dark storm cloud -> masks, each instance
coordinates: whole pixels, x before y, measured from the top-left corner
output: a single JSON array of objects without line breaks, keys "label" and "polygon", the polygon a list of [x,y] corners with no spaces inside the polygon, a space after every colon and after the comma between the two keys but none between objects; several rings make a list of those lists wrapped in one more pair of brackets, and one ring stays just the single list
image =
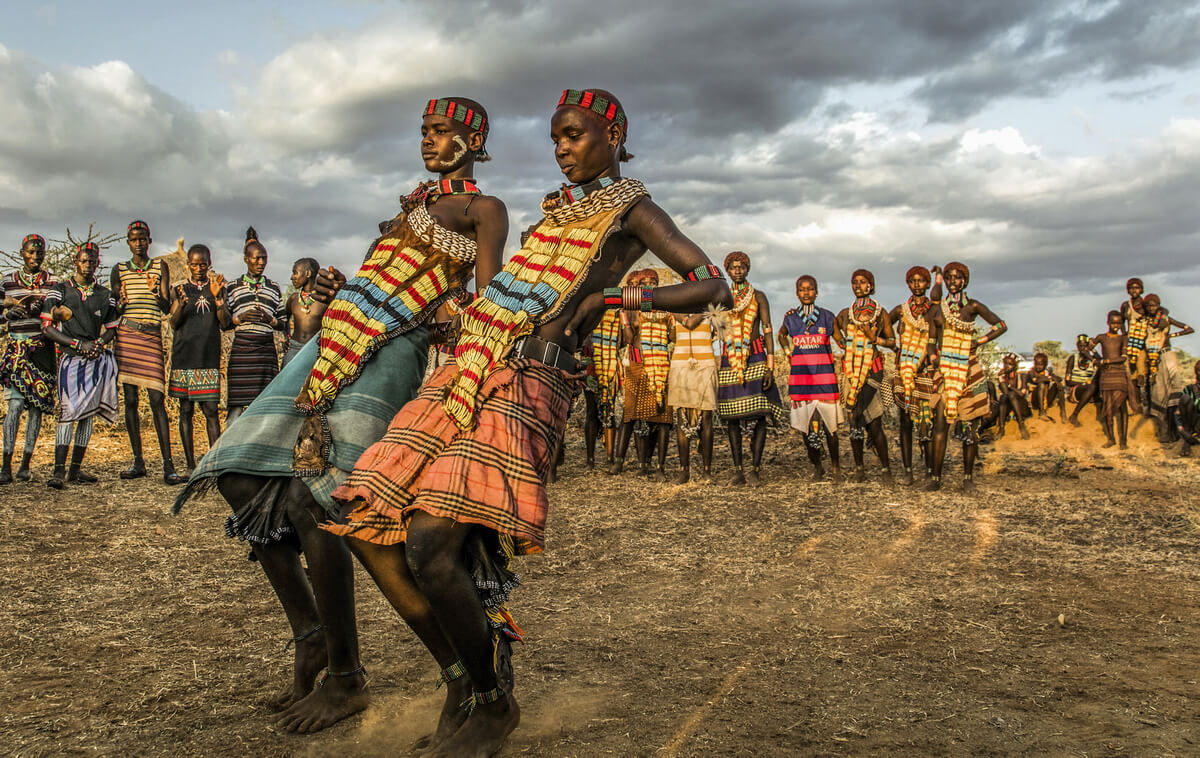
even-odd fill
[{"label": "dark storm cloud", "polygon": [[997,98],[1014,95],[1041,97],[1063,90],[1085,78],[1121,82],[1161,70],[1180,69],[1193,65],[1200,56],[1200,9],[1187,0],[1122,0],[1116,2],[1050,3],[986,42],[976,54],[951,63],[945,72],[928,74],[913,95],[930,108],[930,119],[936,121],[956,121],[976,113]]}]

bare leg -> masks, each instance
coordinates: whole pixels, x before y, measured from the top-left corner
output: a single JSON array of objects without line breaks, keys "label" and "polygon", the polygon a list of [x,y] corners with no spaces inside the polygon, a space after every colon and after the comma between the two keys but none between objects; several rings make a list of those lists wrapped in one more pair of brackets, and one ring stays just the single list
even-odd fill
[{"label": "bare leg", "polygon": [[124,411],[124,419],[128,437],[133,455],[133,463],[130,468],[120,473],[120,479],[134,479],[147,475],[143,456],[143,449],[140,431],[139,397],[138,393],[139,389],[136,385],[128,384],[122,384]]},{"label": "bare leg", "polygon": [[293,479],[287,494],[288,517],[295,528],[308,563],[308,572],[319,618],[323,626],[328,660],[327,678],[309,694],[280,715],[276,723],[285,730],[306,733],[318,731],[364,709],[368,703],[365,675],[360,663],[355,611],[354,585],[351,556],[344,539],[318,528],[319,523],[328,519],[328,515],[315,500],[302,480]]},{"label": "bare leg", "polygon": [[851,433],[850,437],[851,441],[852,453],[855,469],[852,480],[856,482],[862,482],[866,480],[865,470],[864,445],[866,430],[860,427],[854,427],[852,422]]},{"label": "bare leg", "polygon": [[226,427],[232,424],[245,410],[245,406],[239,406],[237,407],[229,408],[226,417]]},{"label": "bare leg", "polygon": [[176,474],[171,451],[169,423],[166,411],[164,394],[160,391],[154,390],[148,390],[148,396],[152,419],[160,449],[160,453],[163,464],[163,477],[164,483],[173,485],[183,484],[184,480]]},{"label": "bare leg", "polygon": [[[312,588],[295,549],[285,543],[253,545],[253,551],[285,613],[293,636],[296,640],[292,684],[273,700],[272,705],[281,709],[289,707],[312,690],[317,675],[327,664],[325,634],[310,634],[313,630],[321,627]],[[218,487],[222,496],[232,505],[252,498],[264,484],[264,478],[239,474],[225,474],[218,479]]]},{"label": "bare leg", "polygon": [[871,440],[875,451],[883,468],[883,478],[886,483],[891,483],[892,481],[886,436],[883,429],[883,423],[882,418],[878,418],[867,425],[867,433]]},{"label": "bare leg", "polygon": [[743,469],[743,451],[740,421],[731,418],[726,424],[732,458],[734,465],[734,475],[730,483],[734,485],[746,484],[746,480]]},{"label": "bare leg", "polygon": [[752,467],[747,477],[747,481],[753,486],[759,486],[761,482],[761,465],[767,437],[767,421],[765,417],[761,417],[755,421],[751,443]]},{"label": "bare leg", "polygon": [[586,465],[589,470],[595,467],[594,459],[596,444],[600,426],[599,412],[595,393],[584,392],[586,412],[585,416],[584,429]]},{"label": "bare leg", "polygon": [[906,409],[901,407],[899,413],[899,434],[900,450],[904,472],[903,482],[910,485],[915,483],[913,472],[913,425]]},{"label": "bare leg", "polygon": [[701,424],[699,446],[701,457],[703,475],[707,477],[711,476],[711,471],[713,455],[714,434],[713,423],[713,411],[701,411]]},{"label": "bare leg", "polygon": [[1056,383],[1053,387],[1053,395],[1054,401],[1057,405],[1060,413],[1060,421],[1066,422],[1067,418],[1065,408],[1065,392],[1063,386]]},{"label": "bare leg", "polygon": [[193,423],[194,403],[186,399],[179,399],[179,432],[181,445],[185,458],[185,463],[189,472],[195,468],[196,464],[194,450]]},{"label": "bare leg", "polygon": [[631,421],[622,424],[620,428],[620,438],[617,444],[616,457],[610,464],[608,471],[611,474],[618,474],[622,472],[630,440],[632,436],[634,423]]},{"label": "bare leg", "polygon": [[30,464],[39,434],[42,422],[42,412],[30,406],[26,410],[27,418],[22,459],[15,476],[18,481],[31,481]]},{"label": "bare leg", "polygon": [[839,442],[836,432],[825,427],[824,432],[830,455],[832,473],[836,478],[840,473],[840,465]]},{"label": "bare leg", "polygon": [[221,433],[218,404],[215,402],[201,402],[201,410],[205,417],[206,427],[206,433],[210,450],[214,446]]},{"label": "bare leg", "polygon": [[968,444],[964,443],[963,448],[964,482],[964,490],[971,491],[975,490],[976,486],[973,477],[973,469],[978,456],[978,442]]},{"label": "bare leg", "polygon": [[3,425],[3,459],[0,468],[0,485],[10,484],[14,481],[12,471],[12,459],[15,452],[17,434],[19,429],[21,415],[24,408],[24,399],[18,396],[10,399],[8,403],[7,413]]},{"label": "bare leg", "polygon": [[1126,409],[1123,406],[1117,410],[1117,427],[1119,438],[1120,449],[1124,450],[1128,448],[1127,440],[1128,416]]},{"label": "bare leg", "polygon": [[677,452],[680,464],[680,473],[675,482],[677,484],[684,484],[688,482],[690,478],[690,440],[682,425],[678,425],[676,433],[677,447]]},{"label": "bare leg", "polygon": [[606,427],[602,430],[607,462],[611,465],[614,463],[614,452],[616,440],[616,429],[613,427]]},{"label": "bare leg", "polygon": [[[935,414],[932,435],[930,443],[931,462],[931,478],[925,489],[929,491],[936,491],[941,489],[941,479],[947,442],[949,426],[943,409],[939,407]],[[1000,409],[1003,413],[1004,404],[1002,400]]]},{"label": "bare leg", "polygon": [[1069,422],[1076,427],[1081,425],[1078,420],[1078,416],[1081,410],[1092,400],[1096,393],[1096,386],[1094,382],[1080,387],[1078,395],[1079,399],[1069,417]]},{"label": "bare leg", "polygon": [[[389,602],[435,658],[440,668],[445,669],[458,662],[458,655],[444,634],[425,595],[418,589],[409,567],[404,545],[382,546],[351,538],[347,542],[351,550],[360,560]],[[470,678],[462,677],[447,683],[447,693],[436,731],[424,746],[439,744],[454,733],[466,719],[467,713],[460,705],[470,694]]]},{"label": "bare leg", "polygon": [[[407,560],[414,582],[427,599],[440,628],[466,670],[474,693],[491,694],[498,689],[491,630],[473,582],[461,558],[464,541],[472,526],[416,511],[411,519],[407,536]],[[503,740],[519,723],[519,709],[510,692],[491,703],[478,703],[459,730],[435,750],[433,756],[491,756],[502,746]]]}]

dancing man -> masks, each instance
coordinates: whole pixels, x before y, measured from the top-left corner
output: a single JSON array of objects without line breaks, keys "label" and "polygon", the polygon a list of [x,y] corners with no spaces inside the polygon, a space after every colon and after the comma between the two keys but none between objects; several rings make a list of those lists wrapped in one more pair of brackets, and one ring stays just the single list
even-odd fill
[{"label": "dancing man", "polygon": [[816,305],[818,286],[816,278],[806,274],[796,280],[796,293],[801,305],[788,311],[784,316],[778,337],[780,346],[790,352],[789,394],[791,403],[790,414],[791,426],[803,435],[808,457],[814,468],[814,480],[821,481],[826,474],[822,463],[822,436],[828,448],[833,478],[841,474],[837,432],[844,420],[831,342],[834,331],[834,313]]},{"label": "dancing man", "polygon": [[[726,315],[721,363],[718,375],[718,411],[726,425],[734,467],[733,485],[750,484],[757,487],[761,482],[761,464],[766,441],[768,423],[778,426],[785,416],[774,381],[774,358],[771,319],[766,295],[752,286],[746,279],[750,270],[750,258],[742,251],[733,251],[726,256],[724,266],[730,277],[734,303],[733,308]],[[743,424],[751,427],[751,469],[748,475],[743,469]]]},{"label": "dancing man", "polygon": [[225,301],[226,295],[224,277],[211,271],[211,254],[207,246],[198,244],[190,247],[187,254],[188,279],[174,287],[168,317],[173,329],[172,362],[168,393],[179,401],[179,432],[188,472],[194,471],[196,465],[193,434],[194,405],[199,404],[205,419],[208,447],[212,449],[221,433],[219,417],[220,385],[221,331],[232,326]]},{"label": "dancing man", "polygon": [[164,311],[169,309],[169,270],[162,258],[149,259],[149,247],[152,241],[148,224],[140,219],[128,224],[126,242],[132,258],[115,264],[110,272],[110,288],[116,295],[121,319],[117,331],[114,350],[123,397],[125,426],[133,455],[132,466],[118,475],[123,479],[136,479],[146,475],[141,434],[139,406],[139,389],[146,390],[154,427],[163,463],[163,482],[169,485],[183,484],[185,480],[175,472],[171,451],[169,425],[165,407],[165,357],[161,329]]},{"label": "dancing man", "polygon": [[[234,511],[226,523],[226,533],[248,542],[284,608],[296,646],[293,682],[276,703],[285,709],[276,722],[288,731],[311,732],[325,728],[367,706],[366,680],[359,658],[351,558],[344,540],[317,528],[318,523],[337,517],[338,507],[331,495],[367,447],[380,439],[401,407],[417,393],[426,365],[429,320],[442,302],[463,294],[470,277],[485,285],[498,270],[508,227],[506,206],[497,198],[482,194],[473,178],[476,163],[488,158],[484,144],[490,127],[486,111],[477,103],[462,97],[430,100],[422,114],[420,149],[424,167],[438,178],[422,183],[401,200],[401,209],[372,244],[361,267],[349,282],[334,269],[320,271],[315,289],[317,299],[329,303],[318,338],[309,341],[201,461],[175,508],[216,484]],[[407,609],[415,600],[390,593],[392,565],[367,565],[390,599]],[[314,680],[324,670],[324,685],[314,688]],[[307,572],[299,559],[302,551],[307,560]],[[431,615],[423,623],[436,625]]]},{"label": "dancing man", "polygon": [[[927,488],[931,492],[941,488],[943,466],[950,428],[954,426],[954,437],[963,443],[964,490],[974,490],[973,470],[978,454],[978,420],[986,416],[989,410],[986,377],[977,357],[977,349],[1007,332],[1006,324],[984,304],[967,296],[966,289],[971,274],[965,264],[953,261],[942,268],[942,276],[947,293],[933,313],[935,327],[941,336],[937,359],[939,369],[943,377],[943,393],[937,404],[931,448],[933,474]],[[978,337],[975,321],[978,317],[991,326],[988,332]]]},{"label": "dancing man", "polygon": [[[542,551],[547,504],[544,481],[561,435],[578,375],[573,352],[600,319],[602,310],[697,312],[710,303],[729,304],[728,289],[706,257],[648,197],[642,183],[619,176],[628,121],[613,96],[600,90],[564,91],[550,126],[556,160],[571,184],[543,200],[544,219],[476,301],[464,311],[455,365],[441,368],[394,420],[384,439],[367,451],[337,496],[351,501],[347,523],[329,529],[349,537],[382,589],[437,660],[451,688],[435,737],[434,756],[486,756],[494,754],[520,718],[510,684],[497,677],[497,649],[492,626],[515,633],[502,601],[516,579],[506,570],[509,555]],[[617,286],[622,276],[648,249],[685,279],[685,283],[653,289]],[[460,709],[464,696],[472,705]]]},{"label": "dancing man", "polygon": [[[96,280],[95,274],[100,262],[99,247],[93,242],[78,246],[73,262],[74,276],[52,286],[44,301],[41,316],[44,337],[59,346],[62,356],[58,369],[59,420],[57,425],[54,470],[46,485],[61,490],[66,482],[89,484],[97,482],[97,477],[79,470],[91,436],[94,417],[98,415],[110,424],[115,420],[117,409],[117,366],[111,351],[106,348],[115,339],[120,317],[113,293]],[[72,441],[70,468],[66,469],[67,453]]]},{"label": "dancing man", "polygon": [[24,265],[3,278],[2,285],[2,306],[8,325],[9,339],[0,358],[0,386],[4,386],[7,411],[3,427],[3,462],[0,468],[0,485],[13,483],[12,461],[22,413],[27,414],[23,455],[14,479],[27,482],[31,480],[30,464],[42,422],[42,415],[53,413],[56,387],[56,354],[54,345],[43,337],[39,315],[50,288],[58,282],[52,274],[43,268],[45,256],[45,240],[39,234],[30,234],[23,239],[20,250]]},{"label": "dancing man", "polygon": [[851,306],[840,311],[833,323],[833,340],[844,348],[842,359],[843,402],[850,413],[850,437],[855,466],[853,481],[862,482],[866,480],[864,457],[864,441],[869,436],[882,468],[884,482],[892,483],[886,436],[884,432],[882,418],[888,404],[884,396],[884,360],[879,348],[894,349],[896,342],[890,319],[882,306],[871,297],[875,292],[875,279],[870,271],[860,268],[851,275],[851,287],[856,299]]}]

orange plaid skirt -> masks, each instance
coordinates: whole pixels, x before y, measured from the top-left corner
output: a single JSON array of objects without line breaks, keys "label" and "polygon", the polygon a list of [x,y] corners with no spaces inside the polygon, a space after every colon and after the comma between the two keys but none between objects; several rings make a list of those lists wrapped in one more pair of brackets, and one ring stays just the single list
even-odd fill
[{"label": "orange plaid skirt", "polygon": [[391,423],[385,436],[363,453],[349,477],[332,495],[353,504],[344,524],[321,525],[329,532],[387,546],[405,542],[409,517],[416,510],[458,522],[480,525],[512,538],[516,554],[542,552],[548,503],[544,481],[564,430],[570,405],[581,378],[528,359],[513,359],[486,378],[480,390],[474,428],[463,432],[445,411],[441,402],[458,369],[453,363],[437,369],[415,399],[405,405]]}]

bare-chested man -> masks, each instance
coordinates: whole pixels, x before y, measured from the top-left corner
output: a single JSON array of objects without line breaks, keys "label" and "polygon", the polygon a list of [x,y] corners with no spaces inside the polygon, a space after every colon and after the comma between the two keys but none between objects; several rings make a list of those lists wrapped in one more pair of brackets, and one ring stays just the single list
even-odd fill
[{"label": "bare-chested man", "polygon": [[322,317],[328,305],[318,300],[315,290],[317,275],[321,266],[314,258],[301,258],[294,263],[290,281],[295,291],[289,297],[286,304],[286,309],[290,323],[289,345],[281,361],[281,370],[296,356],[304,345],[320,331]]},{"label": "bare-chested man", "polygon": [[[943,379],[943,391],[935,412],[934,433],[931,446],[933,473],[927,489],[933,491],[941,488],[944,459],[951,426],[955,426],[953,435],[963,443],[964,490],[976,489],[973,477],[974,465],[978,455],[978,420],[987,415],[989,403],[986,388],[986,377],[976,355],[977,349],[1006,333],[1006,324],[984,304],[967,296],[966,289],[970,275],[967,265],[954,261],[943,268],[943,278],[947,293],[933,313],[940,340],[937,360]],[[991,325],[990,330],[981,336],[977,336],[976,318]]]},{"label": "bare-chested man", "polygon": [[[719,271],[648,196],[640,182],[620,177],[627,123],[623,110],[610,94],[600,90],[564,91],[549,127],[557,163],[571,185],[549,195],[543,203],[544,218],[478,299],[463,314],[456,365],[442,367],[393,422],[385,438],[366,452],[337,496],[352,501],[347,523],[332,530],[348,536],[381,588],[445,670],[460,672],[442,715],[433,756],[491,756],[520,720],[517,703],[498,674],[492,624],[514,631],[497,595],[486,612],[471,571],[488,570],[508,590],[507,555],[542,551],[547,503],[544,481],[566,421],[578,370],[573,353],[608,308],[639,311],[700,312],[711,302],[727,307],[732,299]],[[654,289],[614,286],[648,248],[686,282]],[[457,707],[464,696],[474,704],[468,711]]]},{"label": "bare-chested man", "polygon": [[852,480],[859,483],[866,480],[864,460],[864,441],[868,436],[883,468],[883,478],[886,483],[893,482],[882,418],[886,407],[881,392],[884,379],[884,357],[879,348],[895,349],[895,336],[886,310],[870,296],[875,292],[874,276],[869,270],[860,269],[851,274],[851,288],[856,298],[851,306],[840,311],[833,323],[833,342],[843,347],[842,366],[843,401],[850,415],[850,436],[855,469]]}]

